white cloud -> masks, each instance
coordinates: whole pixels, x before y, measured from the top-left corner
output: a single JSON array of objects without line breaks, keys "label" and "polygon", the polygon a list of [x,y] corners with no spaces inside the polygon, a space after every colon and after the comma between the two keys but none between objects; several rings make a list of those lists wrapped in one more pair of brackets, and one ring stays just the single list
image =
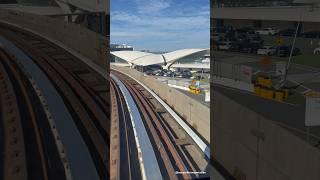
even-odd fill
[{"label": "white cloud", "polygon": [[[209,40],[210,16],[209,3],[208,7],[204,6],[187,6],[180,2],[178,7],[172,7],[169,0],[136,0],[138,12],[129,11],[125,9],[116,11],[111,11],[111,41],[115,42],[130,43],[128,42],[135,43],[136,42],[143,43],[136,46],[145,49],[149,49],[152,47],[142,47],[145,46],[155,46],[164,48],[166,47],[171,49],[177,46],[181,46],[181,48],[191,46],[195,48],[200,47],[209,46]],[[165,51],[169,49],[161,49]]]},{"label": "white cloud", "polygon": [[170,7],[170,2],[167,0],[136,0],[136,1],[138,12],[142,14],[157,13],[169,7]]},{"label": "white cloud", "polygon": [[[209,27],[209,16],[194,16],[190,17],[182,16],[177,17],[165,16],[150,16],[144,17],[130,14],[122,12],[112,12],[111,17],[112,21],[115,22],[119,21],[119,23],[122,23],[124,27],[125,26],[135,28],[151,28],[155,30],[179,30],[183,31],[187,30],[203,28]],[[125,30],[127,29],[122,29]]]}]

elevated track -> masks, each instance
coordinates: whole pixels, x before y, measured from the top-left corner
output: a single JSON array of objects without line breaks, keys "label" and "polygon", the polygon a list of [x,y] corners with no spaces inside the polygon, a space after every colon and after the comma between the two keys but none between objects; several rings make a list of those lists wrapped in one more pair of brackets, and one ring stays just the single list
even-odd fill
[{"label": "elevated track", "polygon": [[28,32],[6,24],[0,23],[0,30],[0,113],[1,148],[0,179],[8,180],[25,179],[109,179],[109,141],[110,133],[109,87],[105,78],[89,66],[61,48],[45,39]]},{"label": "elevated track", "polygon": [[[144,153],[143,147],[136,144],[136,148],[140,148],[143,153],[134,153],[129,149],[126,153],[132,154],[127,156],[129,160],[111,161],[114,162],[111,166],[111,179],[119,179],[125,170],[120,167],[129,166],[130,158],[136,156],[134,163],[138,165],[140,173],[137,173],[137,168],[134,173],[129,174],[130,179],[135,179],[136,175],[143,177],[147,177],[148,173],[154,174],[155,169],[147,170],[156,163],[161,174],[156,179],[194,179],[209,176],[205,173],[205,169],[208,164],[208,160],[202,151],[192,139],[163,106],[142,86],[137,82],[124,74],[117,71],[111,71],[111,85],[112,108],[111,119],[112,125],[111,134],[115,134],[111,138],[111,147],[115,147],[115,152],[120,152],[117,148],[121,150],[129,147],[119,144],[119,138],[126,134],[126,138],[129,143],[133,141],[139,142],[151,141],[152,150]],[[131,104],[122,96],[131,96],[134,101],[131,105],[134,104],[139,111],[138,116],[131,110],[125,112],[130,115],[123,116],[123,122],[136,122],[135,118],[143,120],[141,124],[133,123],[130,128],[139,130],[145,129],[149,136],[140,136],[133,133],[128,134],[131,130],[127,128],[120,128],[119,124],[120,120],[118,109],[128,108],[123,104]],[[152,162],[148,162],[149,157],[149,153],[155,154],[156,160]],[[123,90],[118,89],[125,88],[131,94],[127,95]],[[135,149],[133,144],[129,148]],[[135,135],[139,137],[137,141]]]}]

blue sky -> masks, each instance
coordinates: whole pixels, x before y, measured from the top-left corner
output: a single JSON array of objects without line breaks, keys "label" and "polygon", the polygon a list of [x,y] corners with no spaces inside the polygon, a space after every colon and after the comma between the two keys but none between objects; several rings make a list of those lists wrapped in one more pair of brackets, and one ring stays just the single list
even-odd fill
[{"label": "blue sky", "polygon": [[111,0],[111,35],[110,33],[111,43],[123,43],[134,46],[135,50],[139,50],[146,49],[154,51],[170,51],[185,48],[209,48],[210,40],[209,32],[210,22],[210,0]]}]

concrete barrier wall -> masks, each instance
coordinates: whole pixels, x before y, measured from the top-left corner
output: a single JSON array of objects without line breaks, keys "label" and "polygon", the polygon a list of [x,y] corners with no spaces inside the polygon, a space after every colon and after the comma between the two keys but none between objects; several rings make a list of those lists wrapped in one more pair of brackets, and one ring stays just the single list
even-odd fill
[{"label": "concrete barrier wall", "polygon": [[[283,128],[273,123],[269,120],[219,93],[214,90],[213,95],[214,104],[213,102],[213,120],[211,124],[211,144],[212,156],[224,166],[230,173],[239,178],[244,177],[248,180],[320,180],[320,150]],[[260,134],[261,138],[258,138],[256,134]]]},{"label": "concrete barrier wall", "polygon": [[214,83],[229,87],[246,91],[250,92],[254,92],[254,84],[241,81],[239,81],[232,79],[222,77],[214,76],[210,79],[211,83]]},{"label": "concrete barrier wall", "polygon": [[57,41],[72,49],[101,66],[106,67],[108,66],[109,62],[107,62],[107,54],[109,47],[109,41],[107,37],[104,37],[79,25],[71,23],[68,23],[60,19],[52,18],[50,17],[31,14],[21,12],[17,12],[5,10],[2,9],[0,13],[0,22],[8,23],[20,26],[24,28],[38,33],[44,36]]},{"label": "concrete barrier wall", "polygon": [[149,76],[145,76],[141,73],[133,69],[128,68],[124,67],[120,67],[112,66],[112,68],[128,74],[141,82],[147,86],[152,90],[162,99],[177,112],[180,116],[184,118],[188,124],[194,128],[203,138],[210,142],[210,108],[193,99],[177,90],[159,81],[154,78]]}]

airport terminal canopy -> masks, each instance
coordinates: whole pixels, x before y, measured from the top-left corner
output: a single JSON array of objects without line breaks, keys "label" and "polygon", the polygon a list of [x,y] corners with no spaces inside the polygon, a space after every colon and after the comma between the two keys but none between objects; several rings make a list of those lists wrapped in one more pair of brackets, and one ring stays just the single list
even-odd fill
[{"label": "airport terminal canopy", "polygon": [[179,50],[167,53],[161,54],[157,54],[145,52],[135,51],[114,51],[110,53],[117,59],[121,61],[126,62],[131,65],[145,66],[159,64],[159,65],[168,66],[172,65],[172,64],[181,59],[191,55],[199,54],[203,54],[207,53],[208,49],[181,49],[183,50]]}]

